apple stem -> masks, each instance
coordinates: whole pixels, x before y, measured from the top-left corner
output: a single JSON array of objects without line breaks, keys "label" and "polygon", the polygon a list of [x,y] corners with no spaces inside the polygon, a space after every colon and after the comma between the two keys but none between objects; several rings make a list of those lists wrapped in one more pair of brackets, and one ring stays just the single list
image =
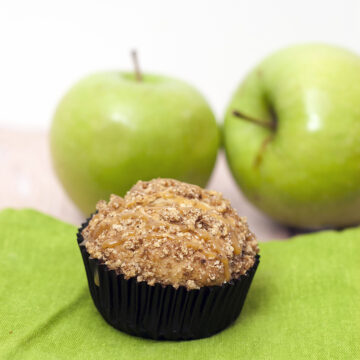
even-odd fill
[{"label": "apple stem", "polygon": [[235,110],[234,110],[232,114],[237,117],[242,119],[253,123],[263,127],[266,128],[270,129],[274,131],[276,127],[276,123],[274,122],[267,122],[254,118],[243,113],[239,111]]},{"label": "apple stem", "polygon": [[141,82],[143,79],[138,60],[137,52],[136,50],[132,50],[131,53],[132,58],[135,72],[136,80],[139,82]]}]

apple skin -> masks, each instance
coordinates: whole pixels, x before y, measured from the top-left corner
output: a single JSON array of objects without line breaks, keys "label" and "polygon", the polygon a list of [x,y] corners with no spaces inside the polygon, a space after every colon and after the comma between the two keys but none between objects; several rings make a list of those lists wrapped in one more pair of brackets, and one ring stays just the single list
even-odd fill
[{"label": "apple skin", "polygon": [[92,75],[80,81],[64,96],[57,108],[50,131],[50,147],[55,171],[67,193],[77,206],[86,214],[93,213],[97,200],[108,199],[111,192],[122,196],[139,180],[148,180],[158,177],[170,177],[201,186],[205,186],[211,174],[216,158],[219,145],[219,129],[213,114],[206,101],[194,88],[179,80],[156,75],[144,74],[141,82],[136,81],[133,73],[106,72]]},{"label": "apple skin", "polygon": [[[224,125],[224,143],[229,164],[235,179],[246,196],[253,204],[274,219],[291,227],[311,229],[327,227],[342,227],[360,223],[360,57],[348,51],[334,46],[318,44],[303,44],[283,49],[267,58],[250,73],[236,91],[227,109]],[[233,109],[254,118],[276,123],[276,127],[274,131],[234,116]]]}]

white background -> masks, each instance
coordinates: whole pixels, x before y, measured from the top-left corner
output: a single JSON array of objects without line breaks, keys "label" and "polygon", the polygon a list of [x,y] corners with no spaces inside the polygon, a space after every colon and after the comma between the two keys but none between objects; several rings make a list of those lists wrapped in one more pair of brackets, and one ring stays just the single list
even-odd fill
[{"label": "white background", "polygon": [[91,72],[110,69],[132,69],[129,53],[132,48],[138,49],[142,70],[150,72],[163,73],[181,78],[193,84],[206,96],[220,121],[225,108],[233,90],[249,69],[269,53],[288,44],[318,41],[342,45],[360,53],[360,1],[355,0],[339,1],[304,1],[277,0],[265,1],[155,0],[108,0],[56,1],[34,0],[28,1],[0,0],[0,127],[28,129],[45,129],[49,127],[53,111],[60,97],[78,79]]}]

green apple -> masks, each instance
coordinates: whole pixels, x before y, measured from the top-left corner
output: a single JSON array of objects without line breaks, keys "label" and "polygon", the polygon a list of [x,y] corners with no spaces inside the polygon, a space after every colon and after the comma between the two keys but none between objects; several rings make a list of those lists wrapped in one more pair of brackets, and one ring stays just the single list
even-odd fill
[{"label": "green apple", "polygon": [[346,50],[328,45],[314,44],[307,44],[286,48],[268,57],[249,74],[235,93],[226,112],[224,127],[224,140],[228,161],[233,174],[243,192],[253,204],[279,222],[290,226],[304,228],[341,227],[360,223],[360,57]]},{"label": "green apple", "polygon": [[112,192],[122,196],[138,180],[147,180],[158,177],[169,177],[203,186],[207,183],[215,162],[219,144],[219,132],[213,113],[204,98],[192,87],[182,81],[162,76],[145,74],[139,80],[134,73],[106,72],[92,75],[80,81],[64,96],[57,108],[50,131],[50,141],[52,157],[55,170],[68,195],[86,215],[94,211],[96,202],[100,199],[107,199]]}]

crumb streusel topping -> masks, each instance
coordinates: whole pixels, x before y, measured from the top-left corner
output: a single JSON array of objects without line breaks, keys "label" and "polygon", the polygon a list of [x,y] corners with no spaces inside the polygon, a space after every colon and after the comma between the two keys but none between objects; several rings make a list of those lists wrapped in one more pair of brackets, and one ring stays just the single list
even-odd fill
[{"label": "crumb streusel topping", "polygon": [[191,290],[204,286],[219,285],[233,278],[237,278],[253,266],[258,249],[256,238],[249,229],[246,218],[238,216],[228,200],[224,199],[220,193],[171,179],[155,179],[148,182],[139,181],[123,198],[112,194],[109,203],[100,200],[97,205],[98,212],[93,216],[88,225],[82,232],[86,248],[91,257],[97,258],[119,274],[123,274],[125,278],[136,277],[138,281],[145,281],[150,285],[157,283],[176,287],[184,286]]}]

